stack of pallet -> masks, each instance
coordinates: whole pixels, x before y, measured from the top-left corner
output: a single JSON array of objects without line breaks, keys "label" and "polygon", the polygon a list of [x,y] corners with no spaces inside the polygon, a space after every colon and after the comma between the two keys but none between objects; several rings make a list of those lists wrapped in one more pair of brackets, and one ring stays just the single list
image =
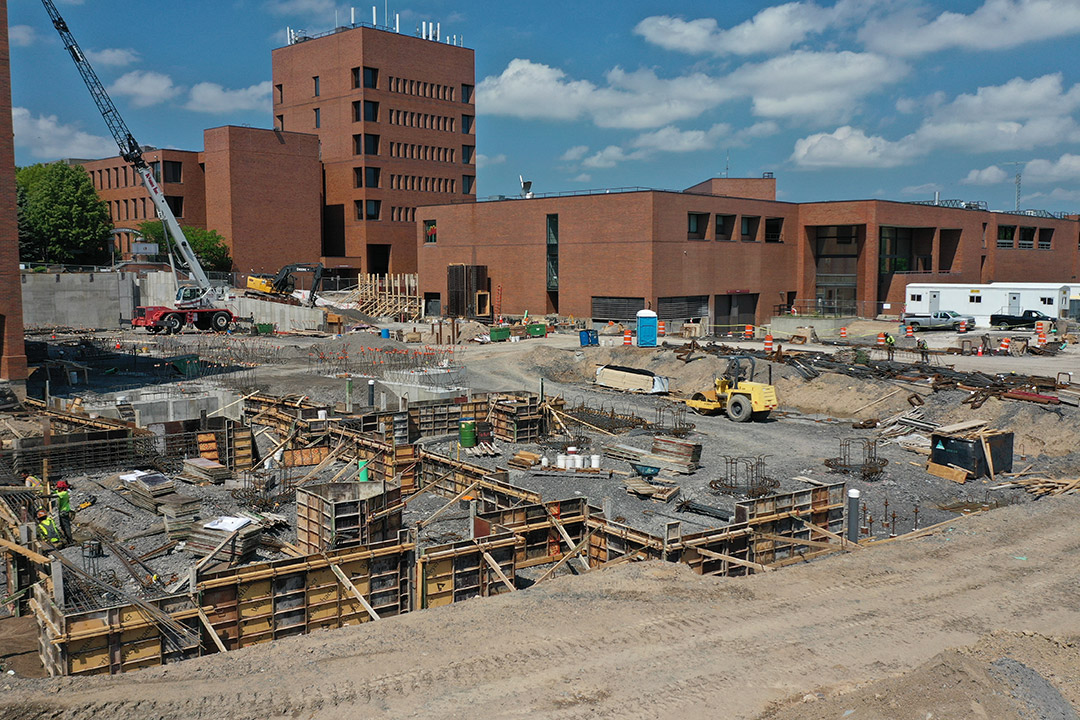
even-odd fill
[{"label": "stack of pallet", "polygon": [[540,414],[538,397],[533,395],[525,396],[505,396],[493,400],[489,417],[491,421],[494,436],[507,441],[517,443],[534,443],[539,441],[541,428],[542,415]]},{"label": "stack of pallet", "polygon": [[669,459],[688,466],[696,466],[700,464],[702,445],[698,443],[694,443],[667,436],[655,436],[651,451],[653,455]]},{"label": "stack of pallet", "polygon": [[463,448],[464,454],[474,457],[494,457],[500,455],[501,451],[493,443],[487,442],[477,442],[476,446],[469,448]]},{"label": "stack of pallet", "polygon": [[225,517],[206,524],[194,523],[186,540],[185,549],[194,555],[204,558],[213,552],[213,560],[232,563],[247,561],[260,545],[262,528],[259,524],[251,522],[245,518],[229,518]]},{"label": "stack of pallet", "polygon": [[541,456],[538,454],[525,451],[518,451],[508,462],[509,466],[521,469],[528,469],[540,464]]},{"label": "stack of pallet", "polygon": [[233,475],[228,467],[215,460],[201,457],[184,459],[182,476],[198,482],[208,482],[216,484],[222,484]]}]

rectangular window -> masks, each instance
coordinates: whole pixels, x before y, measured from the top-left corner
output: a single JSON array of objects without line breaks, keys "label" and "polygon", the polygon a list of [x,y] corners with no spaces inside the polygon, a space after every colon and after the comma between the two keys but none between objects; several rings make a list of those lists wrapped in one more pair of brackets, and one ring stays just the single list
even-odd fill
[{"label": "rectangular window", "polygon": [[475,146],[469,145],[462,145],[462,162],[465,164],[471,164],[473,161],[473,157],[475,149]]},{"label": "rectangular window", "polygon": [[981,304],[982,300],[982,295],[969,295],[968,299],[970,303],[976,303]]},{"label": "rectangular window", "polygon": [[353,167],[354,179],[354,188],[361,188],[365,185],[363,184],[364,174],[364,167]]},{"label": "rectangular window", "polygon": [[473,126],[474,116],[470,115],[462,115],[462,134],[469,134],[472,130]]},{"label": "rectangular window", "polygon": [[184,202],[184,198],[181,196],[165,196],[165,200],[169,207],[175,217],[179,218],[183,218]]},{"label": "rectangular window", "polygon": [[1040,297],[1040,301],[1042,305],[1053,306],[1055,300],[1051,297]]},{"label": "rectangular window", "polygon": [[424,235],[425,243],[437,243],[437,229],[435,220],[424,220]]},{"label": "rectangular window", "polygon": [[1038,231],[1038,250],[1052,250],[1052,240],[1054,229],[1052,228],[1040,228]]},{"label": "rectangular window", "polygon": [[360,220],[364,220],[364,200],[355,200],[354,203],[355,215],[355,219]]},{"label": "rectangular window", "polygon": [[709,213],[688,213],[688,239],[693,240],[700,240],[705,239],[709,218]]},{"label": "rectangular window", "polygon": [[715,239],[718,241],[729,241],[733,240],[732,234],[734,227],[736,215],[721,215],[717,214],[715,222]]},{"label": "rectangular window", "polygon": [[379,109],[379,103],[371,101],[364,101],[363,106],[363,118],[365,121],[376,122],[378,121]]},{"label": "rectangular window", "polygon": [[466,103],[471,103],[474,89],[474,86],[470,84],[461,84],[461,102]]},{"label": "rectangular window", "polygon": [[[161,181],[161,167],[159,161],[153,161],[149,163],[154,178],[159,184]],[[111,174],[107,169],[106,174],[106,178],[111,188]]]},{"label": "rectangular window", "polygon": [[354,155],[362,155],[364,150],[364,142],[362,134],[355,134],[352,136],[353,140],[353,151]]},{"label": "rectangular window", "polygon": [[778,243],[783,242],[782,230],[783,224],[783,218],[767,218],[765,222],[765,242],[770,243]]},{"label": "rectangular window", "polygon": [[362,80],[361,69],[360,67],[354,67],[351,69],[351,73],[352,89],[360,89]]},{"label": "rectangular window", "polygon": [[1035,229],[1034,227],[1021,227],[1020,230],[1019,240],[1018,249],[1034,249]]},{"label": "rectangular window", "polygon": [[378,167],[365,167],[365,186],[371,188],[376,188],[380,186],[381,169]]},{"label": "rectangular window", "polygon": [[168,183],[182,183],[182,163],[177,161],[163,161],[163,182]]},{"label": "rectangular window", "polygon": [[377,89],[378,85],[378,76],[379,72],[377,68],[365,67],[363,69],[363,88]]},{"label": "rectangular window", "polygon": [[321,128],[321,115],[320,108],[314,108],[314,127],[317,129]]},{"label": "rectangular window", "polygon": [[362,101],[352,101],[352,114],[353,122],[359,122],[363,119],[362,112]]},{"label": "rectangular window", "polygon": [[755,242],[757,239],[757,233],[760,222],[760,217],[752,216],[742,216],[740,223],[740,232],[742,241],[747,242]]},{"label": "rectangular window", "polygon": [[909,301],[912,302],[921,302],[922,298],[922,294],[911,294],[909,297]]},{"label": "rectangular window", "polygon": [[364,154],[375,155],[379,154],[380,136],[376,134],[364,134]]},{"label": "rectangular window", "polygon": [[313,93],[315,97],[320,97],[320,80],[319,76],[313,76]]},{"label": "rectangular window", "polygon": [[559,291],[559,218],[558,214],[546,214],[546,290],[551,291]]},{"label": "rectangular window", "polygon": [[1000,225],[998,229],[997,248],[1013,248],[1016,230],[1016,226]]},{"label": "rectangular window", "polygon": [[381,204],[381,200],[372,200],[370,199],[366,201],[366,220],[380,220]]},{"label": "rectangular window", "polygon": [[283,115],[276,115],[276,129],[280,131],[284,131],[284,120]]},{"label": "rectangular window", "polygon": [[283,101],[283,84],[275,84],[275,104],[281,104]]},{"label": "rectangular window", "polygon": [[469,175],[462,175],[463,187],[463,194],[471,194],[474,192],[473,187],[474,189],[475,176]]}]

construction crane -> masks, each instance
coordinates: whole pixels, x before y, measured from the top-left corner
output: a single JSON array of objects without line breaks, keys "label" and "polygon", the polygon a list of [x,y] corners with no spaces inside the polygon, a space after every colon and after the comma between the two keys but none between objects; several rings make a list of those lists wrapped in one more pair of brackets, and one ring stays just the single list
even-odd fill
[{"label": "construction crane", "polygon": [[184,325],[191,324],[204,329],[225,330],[235,320],[229,311],[213,307],[219,299],[216,292],[184,234],[138,144],[124,122],[119,112],[60,14],[51,0],[42,0],[43,4],[109,129],[119,148],[121,157],[132,165],[141,177],[152,201],[182,257],[195,284],[178,287],[175,304],[177,309],[158,307],[138,307],[131,324],[145,327],[152,332],[179,332]]}]

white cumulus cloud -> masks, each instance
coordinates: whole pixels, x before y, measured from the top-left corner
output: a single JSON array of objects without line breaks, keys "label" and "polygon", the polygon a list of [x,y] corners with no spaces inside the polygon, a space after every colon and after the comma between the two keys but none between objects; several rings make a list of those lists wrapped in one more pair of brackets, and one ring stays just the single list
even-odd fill
[{"label": "white cumulus cloud", "polygon": [[812,2],[791,2],[763,9],[748,20],[728,29],[722,29],[715,18],[684,19],[667,15],[650,16],[639,22],[634,31],[648,42],[667,49],[691,54],[742,55],[783,52],[806,39],[809,35],[822,32],[831,26],[845,24],[862,16],[867,3],[856,0],[842,0],[833,6],[824,8]]},{"label": "white cumulus cloud", "polygon": [[74,158],[95,159],[113,156],[118,154],[117,146],[111,138],[89,134],[70,124],[62,124],[55,115],[45,115],[33,116],[29,109],[17,106],[11,110],[14,129],[14,142],[16,146],[28,149],[33,157],[43,160],[54,160],[64,158]]},{"label": "white cumulus cloud", "polygon": [[174,85],[172,79],[167,75],[151,71],[142,71],[137,70],[126,73],[119,78],[107,89],[114,96],[128,96],[135,107],[146,107],[161,103],[171,99],[181,93],[182,89]]},{"label": "white cumulus cloud", "polygon": [[1027,183],[1044,183],[1075,182],[1080,181],[1080,155],[1066,154],[1061,155],[1055,162],[1042,159],[1038,159],[1027,163],[1023,172],[1023,181]]},{"label": "white cumulus cloud", "polygon": [[335,4],[333,0],[271,0],[264,5],[271,13],[279,15],[300,15],[323,19],[328,17],[332,20],[334,14]]},{"label": "white cumulus cloud", "polygon": [[[915,196],[919,196],[932,194],[936,192],[940,192],[944,187],[936,183],[925,183],[919,185],[911,186],[907,186],[901,189],[900,193],[904,195]],[[886,194],[885,192],[875,193],[876,196],[882,196]]]},{"label": "white cumulus cloud", "polygon": [[710,149],[715,147],[717,140],[728,135],[730,131],[730,126],[724,123],[717,123],[707,130],[680,130],[673,126],[666,126],[658,130],[640,135],[632,141],[632,147],[654,151],[677,152],[690,152]]},{"label": "white cumulus cloud", "polygon": [[879,136],[867,136],[862,130],[847,126],[843,126],[830,133],[817,133],[796,141],[791,160],[802,167],[864,167],[885,168],[903,165],[919,154],[917,150],[902,142],[891,142]]},{"label": "white cumulus cloud", "polygon": [[8,34],[10,46],[15,47],[26,47],[34,44],[38,38],[35,30],[32,26],[26,25],[11,25],[8,30]]},{"label": "white cumulus cloud", "polygon": [[580,160],[588,153],[589,147],[585,145],[579,145],[570,148],[564,152],[560,159],[563,161],[574,162]]},{"label": "white cumulus cloud", "polygon": [[502,153],[492,156],[477,153],[476,158],[476,165],[477,169],[481,168],[505,163],[507,159],[506,155]]},{"label": "white cumulus cloud", "polygon": [[589,182],[592,180],[592,176],[587,173],[581,173],[570,180],[573,182]]},{"label": "white cumulus cloud", "polygon": [[961,184],[974,185],[991,185],[1001,183],[1008,177],[1008,173],[996,165],[992,165],[982,169],[974,169],[969,172],[967,176],[960,181]]},{"label": "white cumulus cloud", "polygon": [[906,7],[890,16],[869,21],[858,35],[868,48],[886,54],[914,56],[955,48],[970,50],[995,50],[1016,47],[1023,44],[1080,33],[1080,4],[1074,0],[987,0],[968,15],[946,10],[929,20],[922,13],[913,13]]},{"label": "white cumulus cloud", "polygon": [[227,89],[216,83],[202,82],[195,85],[191,88],[188,101],[185,105],[186,109],[198,112],[213,113],[224,113],[241,111],[260,110],[270,111],[271,107],[271,97],[272,83],[268,80],[248,87],[234,90]]},{"label": "white cumulus cloud", "polygon": [[141,58],[138,52],[129,48],[111,48],[95,51],[86,51],[87,58],[96,66],[103,66],[122,67],[139,62]]}]

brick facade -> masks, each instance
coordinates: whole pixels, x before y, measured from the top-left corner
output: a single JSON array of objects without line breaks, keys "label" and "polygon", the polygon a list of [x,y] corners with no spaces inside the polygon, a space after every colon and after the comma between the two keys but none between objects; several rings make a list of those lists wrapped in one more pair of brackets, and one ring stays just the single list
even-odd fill
[{"label": "brick facade", "polygon": [[420,205],[468,200],[475,196],[475,155],[474,54],[471,49],[369,27],[356,27],[275,49],[272,53],[275,127],[319,135],[324,170],[325,210],[323,260],[329,267],[346,267],[365,272],[416,272],[415,211]]},{"label": "brick facade", "polygon": [[11,86],[7,2],[0,0],[0,344],[0,377],[12,381],[24,381],[28,375],[24,344],[19,255],[11,93]]},{"label": "brick facade", "polygon": [[[503,314],[558,312],[562,315],[594,316],[594,297],[639,298],[662,313],[675,300],[700,302],[704,296],[714,323],[766,322],[778,306],[821,304],[827,282],[850,283],[850,306],[861,316],[899,313],[907,282],[966,282],[1018,281],[1075,283],[1080,272],[1080,223],[1068,219],[873,200],[798,204],[775,201],[775,180],[713,178],[684,192],[639,191],[431,206],[418,209],[416,235],[421,292],[447,303],[447,264],[486,265],[493,296],[501,289]],[[547,261],[549,216],[558,216],[558,291],[551,291]],[[849,258],[820,261],[816,248],[819,235],[836,236],[839,225]],[[881,256],[882,236],[903,235],[902,251]],[[1013,248],[998,248],[998,228],[1017,227]],[[425,228],[435,225],[434,243]],[[755,197],[735,197],[736,192],[748,192]]]}]

